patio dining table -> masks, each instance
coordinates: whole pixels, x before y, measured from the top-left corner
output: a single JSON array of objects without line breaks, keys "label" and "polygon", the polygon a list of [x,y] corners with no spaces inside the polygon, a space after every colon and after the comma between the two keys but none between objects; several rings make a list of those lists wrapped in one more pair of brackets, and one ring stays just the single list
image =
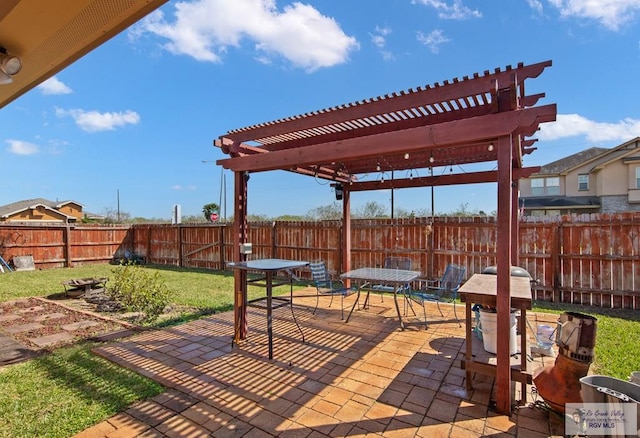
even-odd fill
[{"label": "patio dining table", "polygon": [[[302,341],[305,342],[304,335],[293,310],[293,270],[301,268],[310,264],[306,261],[302,261],[278,259],[262,259],[240,262],[229,262],[228,266],[235,269],[246,271],[260,272],[265,275],[247,280],[248,284],[265,287],[267,296],[246,302],[248,306],[266,308],[267,320],[268,344],[268,351],[269,359],[273,359],[273,341],[272,310],[284,306],[290,306],[293,319],[302,337]],[[289,298],[281,297],[273,297],[273,287],[277,286],[290,283],[290,294]],[[283,271],[289,276],[288,280],[274,280],[274,276],[278,271]],[[267,305],[260,305],[261,302]]]},{"label": "patio dining table", "polygon": [[[362,289],[371,284],[379,284],[392,285],[395,305],[400,326],[403,331],[405,329],[397,299],[398,289],[403,285],[410,283],[418,278],[422,275],[420,271],[416,271],[375,267],[364,267],[343,273],[339,276],[344,280],[353,280],[358,283],[358,290],[356,299],[352,307],[346,320],[347,323],[359,301]],[[366,307],[371,289],[367,289],[367,292],[363,306]]]}]

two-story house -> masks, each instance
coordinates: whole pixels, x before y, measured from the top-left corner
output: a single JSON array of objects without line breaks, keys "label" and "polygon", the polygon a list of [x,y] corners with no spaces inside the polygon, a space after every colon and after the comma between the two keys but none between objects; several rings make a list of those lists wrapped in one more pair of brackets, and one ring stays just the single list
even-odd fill
[{"label": "two-story house", "polygon": [[519,181],[520,196],[519,201],[521,210],[526,215],[553,215],[579,213],[610,213],[626,211],[640,211],[640,136],[613,148],[591,148],[542,166],[539,172]]}]

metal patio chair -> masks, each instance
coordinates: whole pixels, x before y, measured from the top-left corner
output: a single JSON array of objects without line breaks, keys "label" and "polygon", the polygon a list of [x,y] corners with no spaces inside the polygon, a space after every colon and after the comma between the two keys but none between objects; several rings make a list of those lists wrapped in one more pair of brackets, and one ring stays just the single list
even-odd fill
[{"label": "metal patio chair", "polygon": [[341,279],[332,278],[327,269],[324,261],[316,261],[309,263],[313,281],[317,291],[317,297],[316,306],[313,312],[314,315],[319,305],[319,297],[325,295],[331,296],[329,307],[331,306],[334,296],[341,296],[341,319],[344,319],[344,298],[356,292],[356,290],[346,287]]},{"label": "metal patio chair", "polygon": [[[385,258],[383,268],[390,269],[411,270],[411,259],[403,257],[395,257],[391,256]],[[383,301],[384,293],[393,293],[395,286],[393,285],[380,284],[376,284],[371,287],[372,291],[380,292],[381,298],[382,303]],[[404,290],[405,289],[410,288],[410,285],[404,285],[400,287]],[[403,292],[399,288],[398,292]]]},{"label": "metal patio chair", "polygon": [[442,317],[444,316],[439,304],[440,302],[453,303],[454,315],[459,326],[461,326],[456,310],[456,304],[457,292],[464,280],[466,270],[463,266],[455,264],[448,264],[443,275],[440,279],[432,280],[423,279],[418,280],[419,286],[418,290],[413,290],[409,289],[405,291],[406,302],[414,314],[412,302],[422,305],[425,322],[425,326],[427,323],[425,302],[436,302],[439,311]]}]

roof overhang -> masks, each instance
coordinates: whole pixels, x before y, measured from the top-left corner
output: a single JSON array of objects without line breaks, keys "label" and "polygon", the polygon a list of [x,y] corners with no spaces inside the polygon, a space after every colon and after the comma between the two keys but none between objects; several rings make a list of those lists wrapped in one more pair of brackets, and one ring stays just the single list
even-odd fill
[{"label": "roof overhang", "polygon": [[0,85],[0,109],[23,94],[35,87],[162,5],[169,0],[66,0],[62,1],[42,0],[1,0],[0,5],[0,46],[5,48],[9,54],[20,57],[22,61],[22,69],[13,76],[13,83]]},{"label": "roof overhang", "polygon": [[581,208],[599,208],[601,204],[600,199],[596,196],[564,196],[552,197],[547,196],[545,197],[524,197],[519,200],[520,204],[525,210],[534,209]]}]

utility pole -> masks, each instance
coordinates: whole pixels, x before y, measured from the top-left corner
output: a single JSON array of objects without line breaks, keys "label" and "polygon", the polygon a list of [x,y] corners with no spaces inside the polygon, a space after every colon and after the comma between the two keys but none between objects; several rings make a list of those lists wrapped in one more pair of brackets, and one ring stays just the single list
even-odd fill
[{"label": "utility pole", "polygon": [[[227,216],[227,207],[226,184],[226,176],[224,172],[224,168],[222,166],[221,169],[220,189],[219,196],[219,205],[218,203],[219,209],[220,219],[224,218],[225,223],[226,222]],[[201,160],[202,163],[215,163],[215,160]]]}]

